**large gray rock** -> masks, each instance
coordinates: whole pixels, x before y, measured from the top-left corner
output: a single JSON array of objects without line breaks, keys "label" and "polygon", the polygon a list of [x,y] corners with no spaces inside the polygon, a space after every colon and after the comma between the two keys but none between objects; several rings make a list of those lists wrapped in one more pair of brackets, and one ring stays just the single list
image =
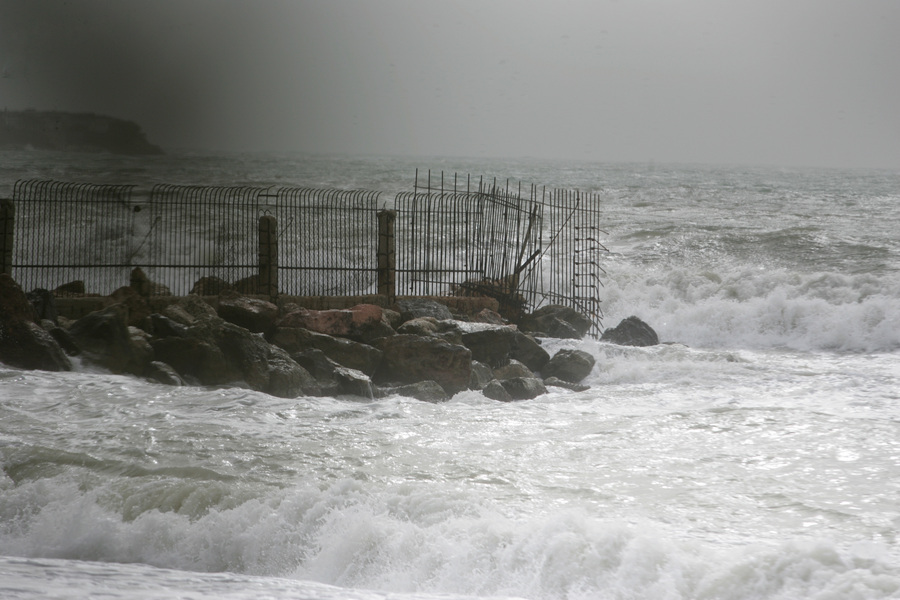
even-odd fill
[{"label": "large gray rock", "polygon": [[521,400],[532,399],[543,394],[547,393],[546,388],[541,380],[536,378],[516,377],[500,381],[500,383],[507,392],[512,400]]},{"label": "large gray rock", "polygon": [[453,317],[448,307],[440,303],[433,300],[420,298],[408,298],[397,300],[396,305],[400,314],[402,323],[404,322],[423,317],[431,317],[437,320],[451,320]]},{"label": "large gray rock", "polygon": [[433,317],[418,317],[405,322],[397,328],[397,333],[402,334],[437,337],[452,344],[462,344],[462,333],[456,321],[450,320],[438,320]]},{"label": "large gray rock", "polygon": [[17,283],[8,274],[0,274],[0,361],[18,368],[58,371],[71,370],[71,364],[55,339],[35,322],[36,312],[28,298]]},{"label": "large gray rock", "polygon": [[515,360],[510,360],[508,364],[497,368],[493,369],[494,378],[501,381],[514,378],[534,378],[535,374],[526,366],[520,362]]},{"label": "large gray rock", "polygon": [[273,329],[276,320],[278,316],[278,307],[274,304],[265,300],[232,294],[220,296],[218,303],[217,313],[221,318],[255,333],[266,333]]},{"label": "large gray rock", "polygon": [[441,385],[434,381],[428,380],[396,387],[382,388],[381,392],[383,395],[392,394],[408,397],[427,402],[436,403],[447,401],[450,397]]},{"label": "large gray rock", "polygon": [[579,383],[590,373],[595,363],[594,357],[590,354],[584,351],[571,349],[562,349],[557,352],[545,366],[541,372],[545,378],[557,378],[564,381],[572,383]]},{"label": "large gray rock", "polygon": [[510,351],[510,358],[521,362],[533,371],[540,372],[550,359],[549,353],[539,344],[535,338],[520,331],[515,331],[512,340]]},{"label": "large gray rock", "polygon": [[592,323],[586,316],[569,307],[561,305],[547,305],[523,317],[519,322],[519,327],[522,331],[550,337],[568,339],[581,339],[591,327]]},{"label": "large gray rock", "polygon": [[462,344],[471,350],[473,359],[484,363],[493,368],[508,364],[512,345],[516,332],[512,327],[475,323],[461,324],[462,330]]},{"label": "large gray rock", "polygon": [[386,382],[411,383],[428,380],[435,380],[448,394],[452,395],[467,388],[471,377],[472,352],[464,346],[450,344],[437,338],[409,335],[395,335],[382,340],[380,348],[383,353],[382,363],[377,372],[377,381]]},{"label": "large gray rock", "polygon": [[487,365],[478,361],[473,360],[470,380],[469,389],[476,390],[483,390],[494,378],[492,369]]},{"label": "large gray rock", "polygon": [[74,322],[69,329],[69,334],[82,351],[82,355],[90,361],[116,373],[128,373],[142,376],[148,363],[153,360],[153,353],[136,339],[132,339],[133,332],[129,330],[128,308],[122,304],[114,304],[106,308],[90,313]]},{"label": "large gray rock", "polygon": [[619,323],[615,328],[608,329],[601,335],[601,340],[620,345],[644,347],[659,344],[659,339],[657,334],[651,327],[636,316],[630,316]]},{"label": "large gray rock", "polygon": [[369,376],[373,375],[381,361],[382,351],[370,345],[344,338],[340,338],[295,327],[277,327],[271,337],[271,342],[292,354],[309,349],[321,350],[328,358],[343,366],[360,371]]},{"label": "large gray rock", "polygon": [[298,308],[285,315],[275,324],[279,327],[298,327],[333,336],[346,338],[365,343],[370,343],[378,339],[390,336],[396,333],[389,323],[382,308],[376,305],[368,304],[359,304],[348,309],[318,310],[311,310],[303,308]]}]

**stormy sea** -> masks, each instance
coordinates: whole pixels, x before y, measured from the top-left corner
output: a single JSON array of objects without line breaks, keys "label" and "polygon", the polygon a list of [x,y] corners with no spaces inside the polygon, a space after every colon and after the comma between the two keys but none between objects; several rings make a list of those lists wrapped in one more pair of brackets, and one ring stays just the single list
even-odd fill
[{"label": "stormy sea", "polygon": [[664,344],[639,349],[597,341],[542,339],[546,349],[578,348],[597,358],[585,393],[555,388],[533,400],[502,404],[467,390],[438,405],[395,395],[379,399],[316,397],[283,399],[240,388],[170,387],[104,372],[76,361],[73,372],[21,371],[0,364],[0,596],[9,600],[48,598],[409,599],[443,598],[608,599],[870,599],[900,596],[900,171],[511,160],[178,153],[144,158],[35,151],[0,153],[0,197],[10,197],[17,178],[127,184],[288,185],[411,192],[416,169],[494,177],[597,194],[605,215],[605,275],[600,291],[606,328],[633,314],[655,328]]}]

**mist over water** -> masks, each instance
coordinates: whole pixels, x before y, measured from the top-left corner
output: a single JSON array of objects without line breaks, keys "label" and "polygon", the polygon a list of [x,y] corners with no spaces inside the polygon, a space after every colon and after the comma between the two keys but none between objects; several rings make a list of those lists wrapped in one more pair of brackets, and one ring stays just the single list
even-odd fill
[{"label": "mist over water", "polygon": [[0,162],[0,185],[10,190],[17,176],[93,182],[288,185],[382,190],[386,202],[428,171],[469,173],[597,193],[607,214],[602,295],[606,327],[634,313],[655,328],[665,345],[630,349],[590,340],[542,340],[547,351],[576,347],[597,357],[588,392],[576,394],[557,388],[532,401],[504,404],[467,390],[442,405],[395,396],[374,401],[345,398],[280,399],[243,389],[171,388],[93,370],[80,364],[74,373],[23,372],[0,366],[0,595],[11,598],[86,597],[101,590],[110,597],[287,598],[483,597],[560,598],[888,598],[900,595],[900,458],[900,173],[889,171],[816,170],[492,160],[313,157],[293,155],[185,155],[140,159],[22,152]]}]

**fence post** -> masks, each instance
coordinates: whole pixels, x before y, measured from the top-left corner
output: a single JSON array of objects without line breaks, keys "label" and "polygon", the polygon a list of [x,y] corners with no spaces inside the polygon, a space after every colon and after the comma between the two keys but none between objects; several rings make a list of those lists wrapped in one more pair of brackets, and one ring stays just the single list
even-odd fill
[{"label": "fence post", "polygon": [[258,239],[258,265],[259,269],[257,293],[273,298],[278,295],[278,255],[277,222],[276,217],[269,215],[265,215],[259,218]]},{"label": "fence post", "polygon": [[382,210],[377,213],[378,225],[377,266],[378,294],[387,296],[392,301],[395,296],[395,238],[394,233],[395,229],[396,211],[390,210]]},{"label": "fence post", "polygon": [[12,276],[13,254],[15,215],[15,207],[11,199],[0,199],[0,273],[4,273]]}]

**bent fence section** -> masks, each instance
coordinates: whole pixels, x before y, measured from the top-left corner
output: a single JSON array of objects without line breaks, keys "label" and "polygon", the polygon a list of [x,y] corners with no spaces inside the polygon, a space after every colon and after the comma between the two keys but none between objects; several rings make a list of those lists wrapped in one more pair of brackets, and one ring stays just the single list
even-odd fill
[{"label": "bent fence section", "polygon": [[19,181],[8,213],[16,216],[5,220],[7,202],[0,214],[0,226],[11,229],[15,242],[0,241],[9,248],[12,275],[24,289],[53,288],[72,281],[83,281],[87,292],[105,295],[130,282],[132,270],[139,266],[157,286],[150,292],[183,295],[192,291],[200,278],[217,278],[245,292],[302,296],[346,296],[378,294],[389,296],[489,295],[497,298],[508,316],[551,303],[568,305],[592,317],[595,335],[600,335],[600,289],[603,272],[599,197],[576,192],[491,185],[480,183],[473,189],[420,188],[395,196],[392,208],[379,207],[379,192],[297,188],[221,187],[160,184],[143,191],[129,185],[101,185],[38,181]]}]

